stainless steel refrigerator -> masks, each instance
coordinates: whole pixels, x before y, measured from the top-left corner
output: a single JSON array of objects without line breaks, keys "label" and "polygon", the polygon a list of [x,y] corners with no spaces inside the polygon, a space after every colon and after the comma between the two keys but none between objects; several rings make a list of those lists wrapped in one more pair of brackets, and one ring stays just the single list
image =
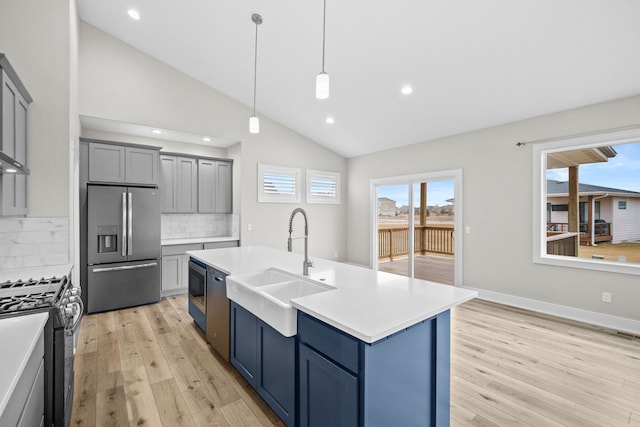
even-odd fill
[{"label": "stainless steel refrigerator", "polygon": [[156,302],[160,299],[161,275],[161,230],[160,219],[161,201],[159,188],[91,185],[87,186],[87,289],[87,313],[104,311]]}]

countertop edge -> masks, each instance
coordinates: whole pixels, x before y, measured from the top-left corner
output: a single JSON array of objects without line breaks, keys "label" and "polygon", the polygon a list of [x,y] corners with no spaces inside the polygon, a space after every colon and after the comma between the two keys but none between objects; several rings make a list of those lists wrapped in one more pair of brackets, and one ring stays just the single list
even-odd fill
[{"label": "countertop edge", "polygon": [[398,324],[392,327],[373,335],[367,335],[327,317],[319,313],[291,300],[291,305],[298,310],[303,312],[336,328],[368,344],[373,344],[380,340],[395,334],[440,314],[456,306],[460,305],[477,297],[477,291],[471,291],[475,293],[456,300],[427,312],[422,315]]},{"label": "countertop edge", "polygon": [[161,239],[161,246],[171,246],[187,244],[210,243],[220,242],[235,241],[239,241],[239,237],[229,236],[224,236],[220,237],[213,237],[191,238],[177,238]]}]

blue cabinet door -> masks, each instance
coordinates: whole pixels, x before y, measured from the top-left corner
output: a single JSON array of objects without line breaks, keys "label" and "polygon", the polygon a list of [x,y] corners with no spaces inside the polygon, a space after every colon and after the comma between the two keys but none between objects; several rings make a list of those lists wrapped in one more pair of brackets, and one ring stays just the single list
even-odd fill
[{"label": "blue cabinet door", "polygon": [[258,345],[257,334],[257,326],[256,317],[251,313],[242,307],[232,302],[231,305],[231,325],[230,360],[232,364],[247,381],[251,386],[256,387]]},{"label": "blue cabinet door", "polygon": [[288,426],[295,426],[295,411],[296,359],[295,355],[296,345],[295,337],[285,337],[261,320],[257,320],[258,328],[258,372],[256,389],[259,394],[282,420]]},{"label": "blue cabinet door", "polygon": [[296,422],[296,337],[285,337],[251,313],[232,301],[231,306],[231,337],[230,360],[232,364],[287,426],[294,426]]},{"label": "blue cabinet door", "polygon": [[350,427],[359,426],[358,415],[358,379],[355,375],[324,357],[302,343],[299,347],[299,397],[300,426],[318,427],[331,426],[337,427],[341,426]]}]

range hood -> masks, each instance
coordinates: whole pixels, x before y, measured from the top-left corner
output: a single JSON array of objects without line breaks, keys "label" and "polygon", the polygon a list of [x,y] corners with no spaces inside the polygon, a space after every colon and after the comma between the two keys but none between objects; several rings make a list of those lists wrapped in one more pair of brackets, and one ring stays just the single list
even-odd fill
[{"label": "range hood", "polygon": [[17,161],[6,154],[0,150],[0,174],[14,174],[29,175],[30,171],[25,165]]}]

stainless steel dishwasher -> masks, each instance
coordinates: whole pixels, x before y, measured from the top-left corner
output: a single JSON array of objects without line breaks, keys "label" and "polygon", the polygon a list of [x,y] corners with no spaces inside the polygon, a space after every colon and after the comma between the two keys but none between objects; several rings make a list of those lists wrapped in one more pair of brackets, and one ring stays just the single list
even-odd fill
[{"label": "stainless steel dishwasher", "polygon": [[226,294],[226,274],[209,266],[207,269],[206,292],[206,336],[208,341],[221,357],[229,362],[230,334],[230,304]]}]

